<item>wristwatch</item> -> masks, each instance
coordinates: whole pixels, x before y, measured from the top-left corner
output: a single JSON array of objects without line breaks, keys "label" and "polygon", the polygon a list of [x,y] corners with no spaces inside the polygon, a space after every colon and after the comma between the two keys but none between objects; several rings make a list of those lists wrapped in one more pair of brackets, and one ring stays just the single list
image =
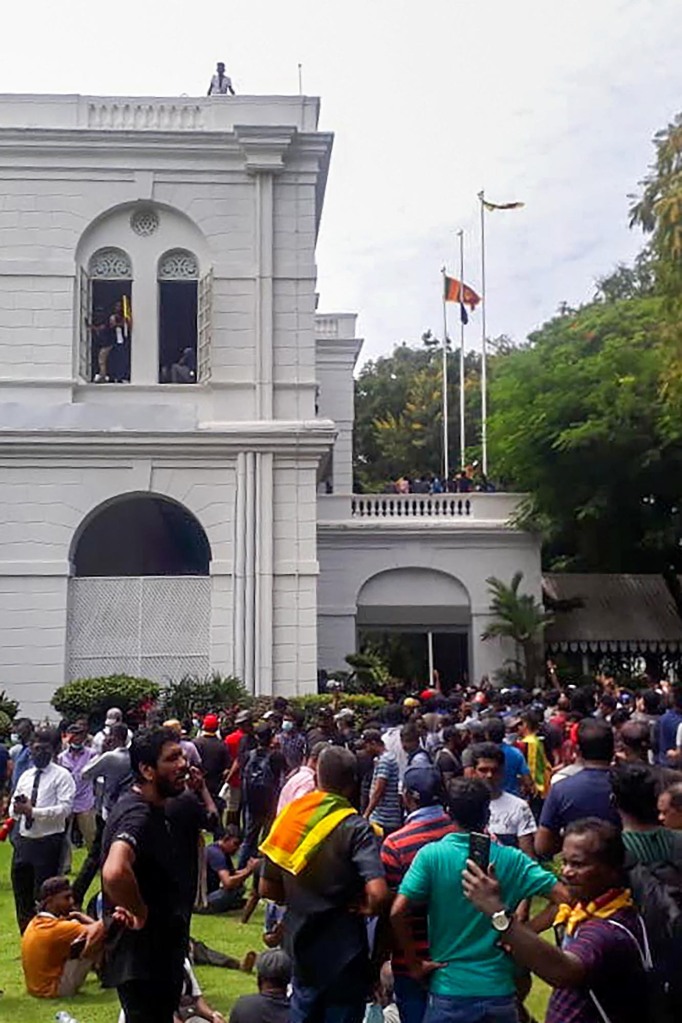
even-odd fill
[{"label": "wristwatch", "polygon": [[500,933],[507,933],[513,922],[513,916],[505,910],[501,910],[492,914],[491,921],[493,928]]}]

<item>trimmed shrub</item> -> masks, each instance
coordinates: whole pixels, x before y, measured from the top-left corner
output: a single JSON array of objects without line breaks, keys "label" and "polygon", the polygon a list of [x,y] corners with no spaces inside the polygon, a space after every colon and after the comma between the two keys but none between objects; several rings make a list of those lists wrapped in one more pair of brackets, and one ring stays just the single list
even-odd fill
[{"label": "trimmed shrub", "polygon": [[352,709],[361,717],[368,717],[379,712],[386,705],[386,700],[380,696],[365,694],[340,693],[334,696],[323,694],[313,694],[297,697],[293,697],[288,700],[290,704],[303,710],[308,718],[312,718],[320,707],[330,705],[336,710],[345,707]]},{"label": "trimmed shrub", "polygon": [[11,734],[12,726],[12,718],[4,711],[0,710],[0,738],[6,738]]},{"label": "trimmed shrub", "polygon": [[138,716],[145,707],[152,704],[159,698],[161,687],[151,680],[123,675],[112,675],[107,677],[78,679],[62,686],[55,693],[52,699],[52,706],[65,718],[70,720],[80,716],[88,716],[92,726],[101,726],[109,708],[114,707],[120,708],[125,716]]},{"label": "trimmed shrub", "polygon": [[4,713],[11,721],[16,717],[19,707],[19,702],[8,697],[4,689],[0,693],[0,712]]}]

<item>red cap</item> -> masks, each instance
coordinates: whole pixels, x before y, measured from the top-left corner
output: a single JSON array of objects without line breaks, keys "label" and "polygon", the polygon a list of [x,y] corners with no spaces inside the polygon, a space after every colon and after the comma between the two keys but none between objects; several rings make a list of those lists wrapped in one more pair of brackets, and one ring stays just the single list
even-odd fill
[{"label": "red cap", "polygon": [[218,731],[219,725],[218,717],[214,714],[207,714],[203,720],[203,731],[212,733]]},{"label": "red cap", "polygon": [[438,695],[438,690],[431,688],[427,688],[421,692],[419,696],[422,701],[427,701],[433,697]]}]

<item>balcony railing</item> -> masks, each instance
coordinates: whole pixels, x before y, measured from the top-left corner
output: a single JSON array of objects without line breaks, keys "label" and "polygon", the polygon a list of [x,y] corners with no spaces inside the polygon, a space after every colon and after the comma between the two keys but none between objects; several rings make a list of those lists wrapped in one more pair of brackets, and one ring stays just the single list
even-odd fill
[{"label": "balcony railing", "polygon": [[521,494],[472,492],[467,494],[407,494],[403,495],[389,494],[318,495],[318,519],[322,522],[341,522],[350,520],[358,523],[393,524],[435,521],[475,525],[481,523],[504,525],[510,522],[522,499]]}]

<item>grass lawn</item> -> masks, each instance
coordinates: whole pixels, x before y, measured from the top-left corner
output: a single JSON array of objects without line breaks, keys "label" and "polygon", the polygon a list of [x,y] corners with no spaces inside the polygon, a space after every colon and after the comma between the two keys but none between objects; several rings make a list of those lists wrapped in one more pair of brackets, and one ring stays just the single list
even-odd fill
[{"label": "grass lawn", "polygon": [[[33,999],[25,993],[19,948],[19,937],[14,912],[14,905],[10,882],[11,844],[0,842],[0,987],[6,992],[0,1001],[0,1023],[49,1023],[61,1009],[68,1011],[81,1023],[116,1023],[118,1016],[118,1003],[115,991],[103,991],[94,975],[90,975],[80,994],[67,1001]],[[240,958],[249,950],[262,951],[264,947],[261,940],[263,913],[259,909],[248,925],[242,925],[234,914],[214,917],[198,916],[193,919],[192,934],[214,948]],[[256,991],[255,978],[236,971],[198,966],[196,973],[209,1003],[227,1017],[231,1006],[238,996]],[[541,982],[535,981],[527,1006],[536,1020],[543,1021],[549,989]],[[77,852],[74,857],[76,867],[80,864],[83,855]]]}]

